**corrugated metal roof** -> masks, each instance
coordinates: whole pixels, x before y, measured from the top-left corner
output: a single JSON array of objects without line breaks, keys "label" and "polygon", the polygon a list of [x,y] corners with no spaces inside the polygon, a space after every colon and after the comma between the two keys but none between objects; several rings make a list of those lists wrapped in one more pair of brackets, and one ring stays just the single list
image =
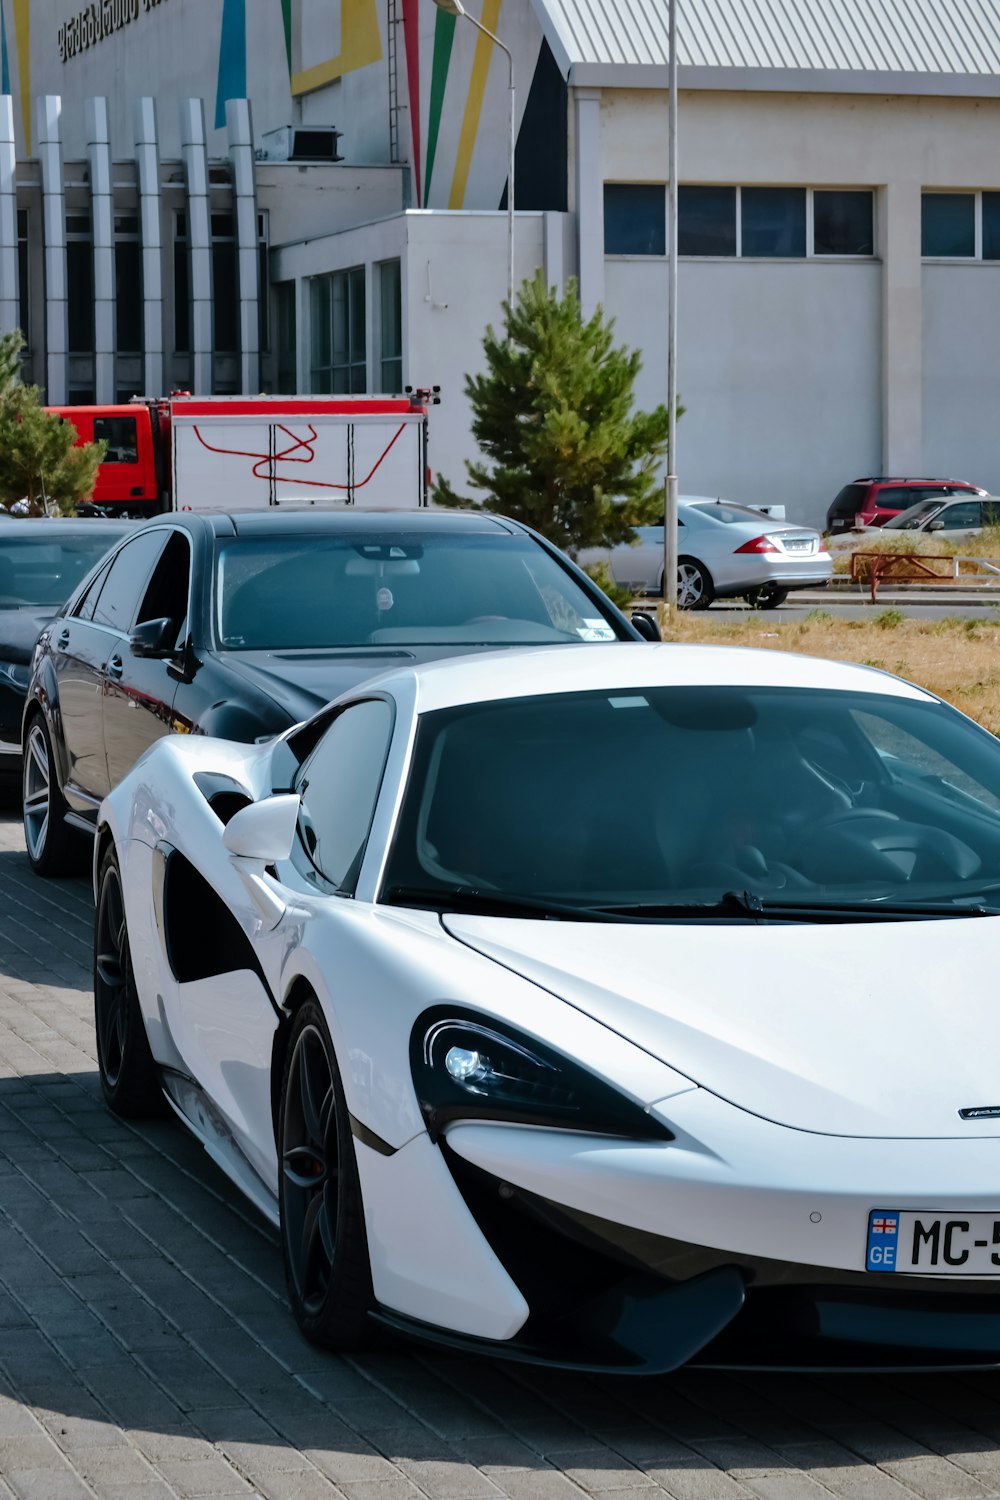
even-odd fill
[{"label": "corrugated metal roof", "polygon": [[[797,72],[924,75],[1000,78],[1000,0],[678,0],[678,67],[687,70],[793,70]],[[666,66],[668,59],[668,0],[534,0],[543,28],[564,75],[578,67]]]}]

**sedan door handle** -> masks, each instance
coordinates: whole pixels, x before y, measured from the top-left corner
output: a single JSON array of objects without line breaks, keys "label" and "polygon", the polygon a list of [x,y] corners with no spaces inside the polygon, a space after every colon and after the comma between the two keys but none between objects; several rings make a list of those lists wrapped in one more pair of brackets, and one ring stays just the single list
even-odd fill
[{"label": "sedan door handle", "polygon": [[56,641],[56,647],[60,650],[66,650],[69,644],[70,638],[70,632],[68,628],[64,628],[59,634]]},{"label": "sedan door handle", "polygon": [[107,675],[116,681],[120,681],[123,675],[123,659],[117,654],[110,658],[106,667]]}]

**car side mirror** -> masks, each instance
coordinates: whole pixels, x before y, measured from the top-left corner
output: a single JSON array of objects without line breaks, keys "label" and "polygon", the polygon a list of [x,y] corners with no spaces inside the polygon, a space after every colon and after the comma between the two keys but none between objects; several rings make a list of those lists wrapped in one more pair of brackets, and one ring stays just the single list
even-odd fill
[{"label": "car side mirror", "polygon": [[635,611],[630,615],[631,623],[643,640],[650,642],[660,642],[662,638],[657,620],[651,613],[644,611]]},{"label": "car side mirror", "polygon": [[159,618],[142,622],[134,627],[129,639],[130,651],[135,657],[161,659],[175,654],[177,627],[171,618]]},{"label": "car side mirror", "polygon": [[930,521],[927,527],[927,531],[940,531],[946,529],[946,523],[944,519],[935,519]]},{"label": "car side mirror", "polygon": [[251,804],[237,811],[226,825],[223,834],[223,846],[234,857],[256,862],[263,866],[288,857],[293,846],[301,799],[295,794],[278,794]]}]

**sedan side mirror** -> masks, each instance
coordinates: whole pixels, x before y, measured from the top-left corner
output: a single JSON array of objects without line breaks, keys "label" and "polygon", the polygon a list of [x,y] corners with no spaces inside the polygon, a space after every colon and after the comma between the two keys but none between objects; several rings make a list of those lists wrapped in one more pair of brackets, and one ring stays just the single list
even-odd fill
[{"label": "sedan side mirror", "polygon": [[650,642],[660,642],[662,638],[657,620],[651,613],[644,611],[636,611],[631,614],[631,623],[643,640]]},{"label": "sedan side mirror", "polygon": [[928,531],[940,531],[946,529],[946,523],[944,519],[935,519],[930,521],[926,529]]},{"label": "sedan side mirror", "polygon": [[259,862],[264,865],[288,858],[293,845],[299,812],[300,800],[297,794],[278,794],[248,805],[236,812],[226,825],[223,834],[223,844],[227,851],[235,857]]},{"label": "sedan side mirror", "polygon": [[175,655],[177,628],[173,620],[169,618],[160,618],[141,622],[131,632],[129,642],[131,652],[135,657],[161,659]]}]

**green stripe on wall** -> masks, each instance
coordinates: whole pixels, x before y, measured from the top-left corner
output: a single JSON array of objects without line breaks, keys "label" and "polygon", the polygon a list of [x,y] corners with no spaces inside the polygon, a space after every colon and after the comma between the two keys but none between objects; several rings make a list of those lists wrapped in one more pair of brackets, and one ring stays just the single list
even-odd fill
[{"label": "green stripe on wall", "polygon": [[430,88],[427,156],[424,193],[424,203],[429,204],[433,168],[443,107],[445,88],[457,17],[452,14],[439,10],[436,15],[431,84]]},{"label": "green stripe on wall", "polygon": [[287,62],[290,77],[292,70],[292,29],[291,0],[281,0],[281,6]]}]

